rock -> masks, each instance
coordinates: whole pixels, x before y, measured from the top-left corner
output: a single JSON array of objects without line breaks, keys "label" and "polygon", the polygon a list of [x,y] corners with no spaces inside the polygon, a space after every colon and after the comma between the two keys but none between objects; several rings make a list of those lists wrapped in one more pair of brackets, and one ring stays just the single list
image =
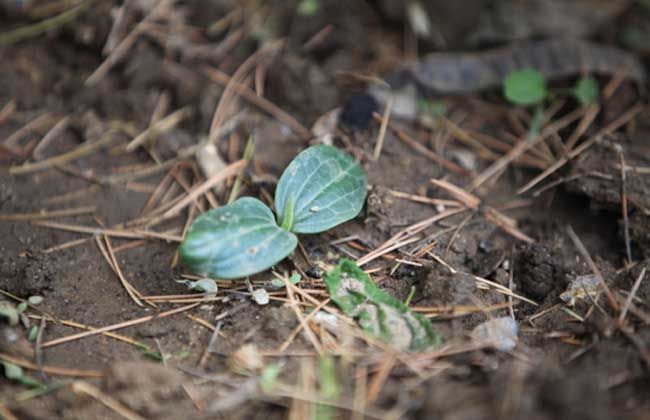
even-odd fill
[{"label": "rock", "polygon": [[481,324],[474,328],[471,334],[472,339],[478,342],[487,342],[496,350],[505,352],[513,350],[516,347],[518,339],[518,326],[516,321],[512,318],[508,316],[506,317],[494,318]]}]

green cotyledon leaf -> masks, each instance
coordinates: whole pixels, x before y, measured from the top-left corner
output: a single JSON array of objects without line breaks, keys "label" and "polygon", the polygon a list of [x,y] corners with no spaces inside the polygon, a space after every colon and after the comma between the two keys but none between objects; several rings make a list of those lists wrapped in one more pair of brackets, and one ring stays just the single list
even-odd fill
[{"label": "green cotyledon leaf", "polygon": [[286,168],[279,181],[275,195],[275,205],[280,223],[285,229],[295,233],[316,233],[324,231],[355,217],[362,209],[366,194],[366,179],[364,171],[352,157],[331,146],[317,145],[304,150]]},{"label": "green cotyledon leaf", "polygon": [[524,69],[526,70],[514,71],[509,74],[504,81],[504,96],[512,103],[516,105],[525,106],[533,105],[541,103],[547,97],[548,93],[546,86],[546,82],[543,75],[538,71],[531,69]]},{"label": "green cotyledon leaf", "polygon": [[413,312],[402,302],[378,288],[365,272],[352,261],[343,259],[336,268],[326,274],[324,279],[331,299],[337,304],[346,315],[357,318],[360,325],[366,332],[386,342],[390,343],[396,348],[400,350],[420,351],[442,344],[442,337],[434,331],[429,320],[421,315]]},{"label": "green cotyledon leaf", "polygon": [[197,218],[188,231],[179,249],[182,259],[196,274],[216,278],[232,279],[244,277],[263,271],[283,259],[294,250],[297,244],[297,236],[277,226],[273,213],[265,204],[255,198],[243,197],[229,205],[214,209]]}]

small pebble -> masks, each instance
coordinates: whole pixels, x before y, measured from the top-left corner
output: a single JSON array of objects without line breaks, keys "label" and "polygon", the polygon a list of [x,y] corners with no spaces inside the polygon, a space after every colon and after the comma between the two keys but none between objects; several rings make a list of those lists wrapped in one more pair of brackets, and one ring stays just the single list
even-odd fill
[{"label": "small pebble", "polygon": [[513,350],[516,347],[518,339],[518,326],[516,321],[510,317],[500,317],[491,319],[475,327],[471,333],[472,339],[479,342],[489,342],[494,349],[505,352]]}]

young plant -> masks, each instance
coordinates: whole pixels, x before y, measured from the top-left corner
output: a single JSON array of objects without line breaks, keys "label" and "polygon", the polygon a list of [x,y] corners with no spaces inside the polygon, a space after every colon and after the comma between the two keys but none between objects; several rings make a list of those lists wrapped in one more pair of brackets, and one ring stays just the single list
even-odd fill
[{"label": "young plant", "polygon": [[357,216],[361,210],[366,197],[366,179],[363,171],[353,158],[331,146],[319,145],[308,148],[299,154],[286,168],[279,181],[275,195],[275,206],[277,213],[277,221],[272,211],[260,201],[251,197],[243,197],[226,206],[212,210],[195,219],[179,249],[183,261],[197,274],[213,278],[236,279],[266,270],[292,253],[297,244],[297,233],[317,233],[325,231]]},{"label": "young plant", "polygon": [[[541,105],[545,99],[553,96],[553,93],[547,88],[545,78],[539,71],[529,69],[510,72],[504,81],[503,88],[503,93],[506,99],[513,104],[523,106]],[[555,91],[558,93],[567,93],[574,97],[581,105],[588,105],[596,101],[599,95],[599,88],[598,83],[592,76],[582,76],[576,83],[572,89]]]},{"label": "young plant", "polygon": [[[539,134],[544,116],[543,102],[548,98],[552,98],[555,93],[548,90],[544,76],[539,71],[528,69],[510,72],[504,81],[503,88],[503,93],[506,99],[514,105],[523,106],[534,106],[534,112],[529,130],[528,137],[532,139]],[[599,95],[599,87],[597,82],[593,77],[587,76],[583,76],[577,82],[574,88],[567,90],[561,90],[557,93],[567,93],[571,95],[583,106],[589,105],[597,100]]]}]

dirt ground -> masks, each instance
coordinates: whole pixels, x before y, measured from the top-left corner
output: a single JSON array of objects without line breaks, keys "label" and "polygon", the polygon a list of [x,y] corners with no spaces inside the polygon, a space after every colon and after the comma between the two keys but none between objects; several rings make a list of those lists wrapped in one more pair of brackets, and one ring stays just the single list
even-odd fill
[{"label": "dirt ground", "polygon": [[[203,196],[194,209],[164,220],[159,217],[173,202],[205,179],[190,149],[208,136],[217,105],[224,103],[217,150],[227,164],[241,158],[249,135],[257,142],[240,193],[268,200],[283,169],[299,150],[319,141],[264,105],[269,103],[308,129],[327,112],[343,106],[342,124],[330,128],[334,144],[359,159],[368,176],[369,190],[365,208],[357,218],[323,234],[300,236],[301,251],[274,267],[275,273],[303,273],[299,287],[321,303],[327,296],[321,274],[343,257],[359,259],[401,230],[450,209],[437,200],[459,199],[431,179],[465,187],[525,136],[532,112],[506,104],[498,89],[430,98],[445,107],[445,118],[430,124],[391,118],[378,161],[372,158],[381,127],[371,118],[363,96],[370,76],[385,76],[407,59],[433,51],[481,50],[514,42],[509,31],[491,37],[477,30],[470,42],[466,36],[482,16],[480,2],[468,1],[463,9],[435,0],[425,8],[433,18],[434,35],[417,39],[397,1],[319,1],[313,14],[300,1],[99,1],[25,3],[0,0],[0,288],[4,306],[41,295],[43,302],[28,306],[18,324],[0,323],[0,361],[20,366],[36,384],[5,377],[0,378],[0,416],[9,419],[348,418],[525,419],[650,419],[650,278],[643,278],[650,265],[650,114],[645,86],[626,81],[611,85],[615,75],[599,75],[597,81],[617,87],[591,111],[570,99],[550,100],[548,126],[579,109],[585,112],[473,191],[481,205],[430,225],[413,241],[363,266],[381,288],[430,317],[447,344],[422,354],[398,354],[384,346],[329,331],[313,319],[307,323],[324,351],[334,355],[338,397],[327,397],[318,371],[321,361],[309,335],[295,330],[314,303],[272,285],[270,271],[250,278],[254,288],[265,287],[273,298],[267,306],[253,302],[243,281],[220,281],[217,297],[198,296],[177,280],[190,273],[177,261],[176,249],[189,215],[212,205]],[[605,30],[577,35],[615,46],[650,26],[650,11],[638,3],[624,2],[608,16]],[[472,346],[469,334],[477,324],[512,313],[519,327],[517,348],[506,352]],[[562,298],[572,280],[597,273],[608,287],[591,296],[580,290],[572,305]],[[73,10],[72,20],[18,40],[1,36],[69,10]],[[248,62],[248,69],[239,80],[253,94],[224,101],[224,85]],[[141,322],[103,334],[53,341],[86,330],[136,320]],[[566,156],[571,158],[529,191],[519,194],[516,190]],[[260,377],[272,363],[281,367],[276,387],[261,391]],[[576,144],[594,143],[573,156],[565,145],[582,122],[586,124]],[[216,204],[225,202],[234,180],[228,179],[224,189],[211,191]],[[284,45],[254,61],[250,55],[279,39]],[[640,43],[623,45],[641,61],[649,58]],[[144,144],[129,152],[126,145],[149,128]],[[551,81],[558,92],[573,84],[575,77]],[[462,169],[454,172],[431,157],[433,152]],[[524,37],[548,36],[543,26]],[[140,305],[127,292],[128,286],[138,292]],[[268,99],[261,107],[255,92]],[[592,0],[594,10],[607,2]],[[477,141],[462,141],[467,132]]]}]

